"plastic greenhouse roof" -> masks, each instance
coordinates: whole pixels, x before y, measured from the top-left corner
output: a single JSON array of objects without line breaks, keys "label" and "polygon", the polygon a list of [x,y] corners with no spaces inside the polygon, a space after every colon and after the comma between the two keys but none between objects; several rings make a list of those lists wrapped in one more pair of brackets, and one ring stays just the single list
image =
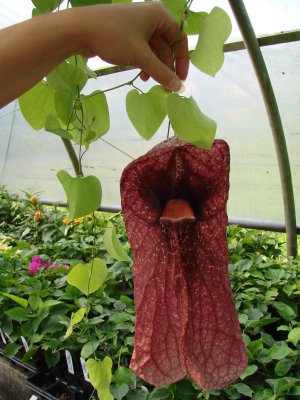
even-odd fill
[{"label": "plastic greenhouse roof", "polygon": [[[228,212],[231,217],[256,219],[267,221],[284,221],[284,214],[278,166],[269,122],[258,84],[247,51],[226,52],[224,66],[214,79],[197,71],[191,66],[189,77],[186,84],[203,112],[218,122],[217,137],[227,140],[231,149],[231,185]],[[21,191],[40,192],[42,198],[57,201],[65,201],[65,195],[56,177],[56,172],[63,168],[73,174],[72,167],[60,138],[42,130],[37,132],[30,127],[21,115],[17,101],[0,110],[0,184],[6,184],[10,190],[21,193]],[[111,118],[110,132],[97,142],[92,144],[83,159],[84,173],[96,175],[101,181],[103,190],[103,205],[120,207],[119,181],[122,170],[131,160],[143,154],[166,137],[167,125],[166,121],[155,136],[148,143],[138,136],[126,115],[125,99],[128,88],[126,87],[118,91],[108,92],[107,97]],[[262,51],[270,75],[280,111],[288,147],[293,179],[297,218],[300,219],[300,59],[300,41],[263,47]],[[300,0],[244,0],[245,4],[257,36],[266,35],[299,29]],[[31,17],[31,2],[22,0],[0,0],[0,27],[4,27]],[[137,71],[127,71],[116,74],[89,80],[85,91],[89,93],[97,89],[105,89],[127,81],[136,75]],[[234,27],[228,42],[242,40],[228,4],[225,0],[201,2],[208,12],[215,4],[225,9],[231,17]],[[153,83],[141,84],[146,90]],[[98,63],[92,60],[91,67],[97,67]]]}]

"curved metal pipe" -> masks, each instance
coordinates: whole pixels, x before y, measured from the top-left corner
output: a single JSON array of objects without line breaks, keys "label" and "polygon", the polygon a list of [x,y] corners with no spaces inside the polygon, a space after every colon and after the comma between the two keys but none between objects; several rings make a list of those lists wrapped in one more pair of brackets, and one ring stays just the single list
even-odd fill
[{"label": "curved metal pipe", "polygon": [[237,21],[250,57],[260,86],[272,131],[277,157],[280,175],[284,207],[286,230],[288,256],[297,257],[297,251],[296,215],[291,172],[287,147],[283,128],[278,107],[266,65],[247,11],[242,0],[228,0]]}]

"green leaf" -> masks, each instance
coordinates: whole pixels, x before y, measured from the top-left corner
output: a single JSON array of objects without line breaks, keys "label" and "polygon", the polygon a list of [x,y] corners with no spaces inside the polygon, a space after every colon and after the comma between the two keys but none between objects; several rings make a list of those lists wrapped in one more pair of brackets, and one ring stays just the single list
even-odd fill
[{"label": "green leaf", "polygon": [[285,303],[281,302],[274,302],[273,304],[276,309],[277,309],[278,313],[281,317],[287,321],[292,321],[297,315],[294,309],[289,305]]},{"label": "green leaf", "polygon": [[135,377],[134,373],[128,368],[124,367],[118,367],[118,368],[114,373],[114,381],[118,384],[126,383],[130,388],[135,378]]},{"label": "green leaf", "polygon": [[244,380],[247,377],[252,375],[256,372],[258,368],[257,365],[253,364],[252,365],[248,365],[248,366],[244,372],[240,375],[240,379]]},{"label": "green leaf", "polygon": [[91,213],[97,210],[100,204],[101,200],[102,193],[100,181],[94,176],[80,177],[72,178],[66,170],[61,170],[56,174],[65,191],[68,201],[69,214],[69,218],[72,219],[82,217]]},{"label": "green leaf", "polygon": [[284,346],[275,346],[270,349],[267,355],[270,359],[274,360],[280,360],[284,358],[289,355],[294,354],[294,351],[287,346],[283,345]]},{"label": "green leaf", "polygon": [[37,15],[44,13],[47,13],[52,11],[60,4],[62,0],[32,0],[32,2],[36,8],[38,12]]},{"label": "green leaf", "polygon": [[86,310],[85,308],[80,308],[79,310],[74,313],[71,314],[71,318],[69,326],[64,337],[65,340],[67,338],[72,334],[73,330],[73,326],[79,323],[84,317]]},{"label": "green leaf", "polygon": [[76,97],[77,93],[76,93],[72,91],[69,91],[65,92],[55,92],[54,97],[54,99],[55,109],[58,117],[63,123],[66,127],[69,124],[73,110],[74,106],[74,101]]},{"label": "green leaf", "polygon": [[218,7],[214,7],[210,14],[205,17],[200,25],[198,42],[194,51],[191,56],[191,62],[199,69],[203,72],[213,76],[221,69],[224,61],[223,46],[231,32],[231,21],[225,11]]},{"label": "green leaf", "polygon": [[42,302],[42,301],[41,297],[37,294],[36,293],[32,293],[29,297],[28,302],[31,307],[33,311],[36,311],[39,307]]},{"label": "green leaf", "polygon": [[249,386],[243,383],[237,383],[235,384],[234,385],[235,389],[241,394],[247,397],[253,398],[252,397],[252,395],[254,392]]},{"label": "green leaf", "polygon": [[3,351],[5,356],[10,357],[12,357],[16,355],[16,354],[22,346],[16,343],[10,343],[6,345]]},{"label": "green leaf", "polygon": [[109,389],[110,384],[112,375],[111,371],[112,367],[112,361],[110,357],[105,357],[103,361],[98,361],[91,359],[87,360],[86,364],[88,371],[89,377],[93,386],[97,391],[98,397],[102,400],[113,400],[113,397],[110,392]]},{"label": "green leaf", "polygon": [[30,124],[33,129],[38,130],[44,127],[45,125],[46,116],[49,114],[55,114],[54,99],[54,90],[48,85],[44,82],[40,82],[30,90],[17,99],[19,100],[20,109],[26,121]]},{"label": "green leaf", "polygon": [[39,305],[39,309],[44,309],[49,308],[62,303],[61,301],[55,300],[54,299],[50,299],[45,301]]},{"label": "green leaf", "polygon": [[114,398],[118,400],[122,400],[126,395],[128,393],[129,389],[128,385],[124,383],[120,383],[122,384],[112,385],[110,387],[110,391],[114,397]]},{"label": "green leaf", "polygon": [[5,314],[9,316],[11,319],[19,322],[26,321],[28,320],[27,313],[25,309],[21,307],[16,307],[5,311]]},{"label": "green leaf", "polygon": [[28,301],[25,299],[21,298],[17,296],[6,293],[2,293],[2,295],[9,298],[14,301],[20,305],[25,308],[27,308],[28,304]]},{"label": "green leaf", "polygon": [[165,388],[155,388],[152,392],[149,397],[150,400],[162,400],[169,399],[170,392]]},{"label": "green leaf", "polygon": [[81,350],[81,357],[85,359],[91,356],[97,349],[100,343],[100,340],[98,340],[95,338],[85,343]]},{"label": "green leaf", "polygon": [[215,122],[203,114],[199,108],[196,102],[193,98],[184,98],[175,93],[170,93],[168,97],[167,107],[168,109],[168,115],[173,129],[176,135],[189,142],[206,149],[210,149],[212,145],[215,135],[217,126]]},{"label": "green leaf", "polygon": [[76,94],[78,88],[80,91],[85,85],[89,76],[81,69],[72,64],[65,62],[63,62],[47,75],[47,81],[56,91],[61,92],[67,92],[71,91]]},{"label": "green leaf", "polygon": [[195,390],[191,382],[185,379],[176,383],[176,391],[177,391],[183,395],[188,396],[195,396]]},{"label": "green leaf", "polygon": [[284,376],[288,373],[292,366],[293,366],[294,362],[293,360],[288,358],[284,358],[277,362],[274,369],[275,373],[279,376]]},{"label": "green leaf", "polygon": [[111,222],[109,222],[105,231],[103,238],[103,244],[106,250],[111,256],[117,260],[122,261],[126,261],[131,262],[132,260],[124,250],[116,234],[115,228]]},{"label": "green leaf", "polygon": [[72,7],[80,6],[91,5],[102,3],[100,4],[107,4],[112,3],[112,0],[70,0]]},{"label": "green leaf", "polygon": [[189,11],[188,16],[184,23],[184,32],[188,35],[194,35],[199,34],[200,27],[208,13],[204,12],[197,12]]},{"label": "green leaf", "polygon": [[[85,134],[83,134],[83,144],[88,145],[91,141],[95,141],[105,134],[109,130],[110,124],[109,111],[105,93],[98,90],[93,92],[88,96],[82,95],[80,97],[80,104],[81,104],[84,121],[85,130],[89,129],[94,132],[93,137],[89,139],[85,137]],[[77,121],[75,125],[73,120],[72,125],[76,126],[79,130],[81,127],[81,123]]]},{"label": "green leaf", "polygon": [[126,397],[126,400],[147,400],[148,398],[148,393],[144,391],[137,390],[137,391],[132,390],[129,392],[128,393]]},{"label": "green leaf", "polygon": [[[66,60],[68,61],[68,62],[80,68],[86,73],[87,73],[89,77],[93,78],[97,78],[97,74],[87,66],[88,59],[84,57],[79,55],[74,55],[76,56],[72,56]],[[126,1],[127,3],[127,0]]]},{"label": "green leaf", "polygon": [[63,138],[68,139],[72,139],[73,137],[71,133],[66,130],[64,130],[61,126],[57,117],[51,114],[48,114],[45,121],[45,130],[49,132],[53,133]]},{"label": "green leaf", "polygon": [[170,0],[162,0],[163,3],[169,12],[178,24],[180,24],[183,12],[185,8],[186,4],[186,0],[176,0],[178,1]]},{"label": "green leaf", "polygon": [[98,258],[96,258],[87,264],[78,264],[72,268],[67,277],[67,281],[70,285],[74,286],[80,290],[86,295],[88,295],[96,291],[101,287],[105,280],[107,276],[107,268],[105,262]]},{"label": "green leaf", "polygon": [[22,358],[22,362],[24,363],[28,363],[29,361],[37,351],[38,349],[38,347],[36,346],[30,346],[30,347],[27,352],[26,352]]},{"label": "green leaf", "polygon": [[168,93],[163,87],[158,85],[151,88],[149,92],[140,94],[136,89],[131,90],[126,97],[126,110],[129,118],[135,128],[144,139],[149,140],[155,133],[161,125],[167,114],[167,108],[166,104]]},{"label": "green leaf", "polygon": [[296,347],[300,340],[300,327],[295,327],[297,328],[294,328],[289,332],[287,341],[293,343],[294,346]]}]

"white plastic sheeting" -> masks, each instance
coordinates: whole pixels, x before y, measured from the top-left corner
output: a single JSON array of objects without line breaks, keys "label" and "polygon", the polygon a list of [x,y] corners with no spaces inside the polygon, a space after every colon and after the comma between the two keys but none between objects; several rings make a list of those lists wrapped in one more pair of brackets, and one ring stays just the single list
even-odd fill
[{"label": "white plastic sheeting", "polygon": [[[231,185],[228,211],[230,216],[235,217],[277,221],[284,221],[284,216],[279,174],[270,126],[257,82],[246,50],[226,53],[224,67],[215,78],[208,77],[191,67],[187,85],[204,113],[216,120],[218,124],[217,137],[227,139],[231,149]],[[0,111],[0,183],[5,184],[13,191],[37,191],[41,193],[41,197],[58,201],[65,200],[63,191],[55,176],[58,169],[65,168],[72,173],[72,167],[60,138],[47,132],[32,130],[24,120],[18,109],[18,103],[14,102]],[[166,121],[151,141],[146,142],[138,136],[127,117],[125,109],[125,99],[128,87],[107,94],[111,118],[110,132],[97,142],[92,144],[83,161],[85,175],[94,174],[101,180],[103,188],[103,204],[115,206],[120,205],[119,188],[119,181],[122,170],[131,160],[143,154],[154,145],[166,137],[167,124]],[[300,41],[279,45],[269,46],[262,49],[277,99],[286,135],[292,170],[296,206],[298,221],[300,217],[300,116],[299,112],[300,100]],[[258,1],[250,0],[245,2],[257,35],[275,33],[299,28],[300,2],[296,1],[272,0]],[[129,80],[138,72],[130,71],[89,81],[85,92],[89,93],[96,89],[104,89]],[[226,1],[200,2],[209,12],[209,4],[221,6],[231,14]],[[229,40],[240,38],[238,29],[234,27],[232,36]],[[5,2],[6,10],[9,4],[25,3],[24,0]],[[139,82],[144,91],[151,85]],[[30,4],[28,0],[27,8],[30,17]],[[4,1],[0,0],[1,12]]]}]

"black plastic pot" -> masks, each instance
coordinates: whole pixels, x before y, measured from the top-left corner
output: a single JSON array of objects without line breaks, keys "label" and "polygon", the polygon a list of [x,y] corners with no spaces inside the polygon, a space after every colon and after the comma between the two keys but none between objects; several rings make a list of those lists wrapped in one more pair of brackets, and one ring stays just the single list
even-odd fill
[{"label": "black plastic pot", "polygon": [[[95,388],[81,377],[70,373],[59,368],[53,367],[55,368],[48,369],[32,375],[26,380],[26,386],[31,389],[31,391],[42,399],[57,400],[90,400]],[[95,393],[92,398],[96,400],[98,398]]]},{"label": "black plastic pot", "polygon": [[26,371],[31,372],[37,372],[45,368],[46,365],[44,360],[43,357],[39,355],[37,357],[36,355],[30,360],[26,363],[22,362],[23,355],[26,353],[19,351],[15,356],[9,357],[5,356],[3,351],[4,347],[0,348],[0,354],[1,354],[5,357],[9,358],[12,362],[25,369]]}]

